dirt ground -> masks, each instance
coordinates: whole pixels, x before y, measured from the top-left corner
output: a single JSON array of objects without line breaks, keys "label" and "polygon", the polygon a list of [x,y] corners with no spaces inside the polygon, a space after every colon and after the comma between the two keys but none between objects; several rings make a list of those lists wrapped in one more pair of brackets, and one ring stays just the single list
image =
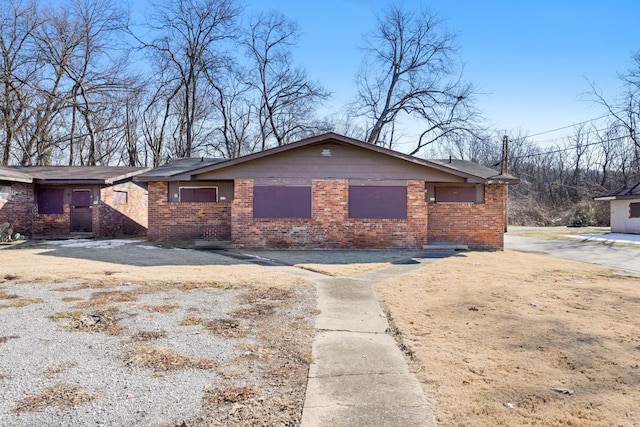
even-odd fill
[{"label": "dirt ground", "polygon": [[378,286],[377,291],[397,330],[398,338],[406,349],[440,424],[444,426],[640,426],[640,418],[640,278],[586,264],[507,250],[503,252],[468,252],[443,260],[389,283]]}]

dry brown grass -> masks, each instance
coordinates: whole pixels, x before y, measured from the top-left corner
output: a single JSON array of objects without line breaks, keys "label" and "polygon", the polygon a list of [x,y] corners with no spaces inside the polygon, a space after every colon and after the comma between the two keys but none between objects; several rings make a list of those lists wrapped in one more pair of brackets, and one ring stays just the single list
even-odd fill
[{"label": "dry brown grass", "polygon": [[42,411],[49,407],[54,406],[61,408],[70,408],[78,406],[96,399],[100,395],[94,394],[89,394],[84,392],[82,387],[59,383],[46,389],[42,392],[32,396],[29,396],[19,401],[14,408],[14,412],[35,412]]},{"label": "dry brown grass", "polygon": [[233,319],[205,319],[195,316],[189,316],[181,321],[181,325],[186,326],[201,325],[212,334],[218,336],[226,338],[239,338],[247,336],[249,332],[249,328],[245,327],[240,323]]},{"label": "dry brown grass", "polygon": [[269,303],[255,303],[248,307],[235,310],[229,313],[231,316],[246,319],[255,320],[259,320],[273,316],[276,312],[276,305]]},{"label": "dry brown grass", "polygon": [[165,331],[139,331],[131,337],[131,341],[150,341],[165,338],[167,335]]},{"label": "dry brown grass", "polygon": [[70,369],[76,368],[78,366],[77,363],[73,362],[71,363],[66,363],[50,367],[46,372],[46,376],[50,378],[54,376],[65,372]]},{"label": "dry brown grass", "polygon": [[43,303],[44,301],[38,298],[17,298],[15,299],[10,299],[10,302],[6,304],[0,304],[0,309],[7,308],[18,308],[27,306],[32,304]]},{"label": "dry brown grass", "polygon": [[170,349],[154,345],[140,345],[128,350],[124,352],[122,357],[124,366],[134,369],[145,368],[151,369],[157,372],[170,371],[193,368],[198,369],[215,369],[217,364],[214,360],[206,359],[198,359],[182,354]]},{"label": "dry brown grass", "polygon": [[8,300],[11,299],[16,299],[20,297],[19,295],[15,294],[9,294],[4,291],[0,291],[0,299]]},{"label": "dry brown grass", "polygon": [[80,311],[68,312],[61,312],[48,316],[48,318],[55,321],[62,320],[67,320],[71,321],[67,325],[67,329],[74,331],[87,332],[98,332],[116,336],[121,334],[122,330],[118,323],[118,319],[115,317],[118,312],[117,308],[113,307],[109,307],[101,310],[89,313],[85,313]]},{"label": "dry brown grass", "polygon": [[143,309],[146,311],[151,312],[166,313],[171,312],[177,309],[179,307],[176,305],[158,305],[143,304],[139,305],[136,305],[135,307]]},{"label": "dry brown grass", "polygon": [[8,340],[12,339],[16,339],[21,338],[17,335],[11,335],[9,336],[0,336],[0,344],[6,343]]},{"label": "dry brown grass", "polygon": [[[640,280],[636,277],[625,277],[600,267],[533,254],[506,251],[495,253],[474,252],[443,260],[376,288],[400,333],[401,344],[407,348],[416,364],[416,370],[441,425],[543,426],[583,426],[640,425],[640,411],[636,403],[640,400],[640,317]],[[560,392],[567,389],[573,390],[573,394]]]},{"label": "dry brown grass", "polygon": [[113,290],[111,291],[102,291],[94,292],[88,300],[77,304],[77,308],[84,308],[100,306],[121,302],[128,302],[135,301],[138,297],[131,291]]}]

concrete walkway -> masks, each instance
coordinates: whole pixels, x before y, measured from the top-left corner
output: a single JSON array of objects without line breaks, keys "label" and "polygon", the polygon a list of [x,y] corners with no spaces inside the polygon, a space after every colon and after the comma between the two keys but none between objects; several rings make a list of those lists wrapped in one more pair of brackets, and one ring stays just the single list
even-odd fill
[{"label": "concrete walkway", "polygon": [[389,325],[373,290],[373,285],[401,275],[432,262],[434,258],[415,258],[403,263],[363,274],[354,278],[330,278],[319,275],[313,277],[317,287],[319,315],[316,320],[317,332],[312,349],[313,361],[310,369],[301,427],[327,426],[338,427],[376,426],[380,427],[437,426],[435,417],[416,377],[410,372],[406,361],[392,336],[388,333]]}]

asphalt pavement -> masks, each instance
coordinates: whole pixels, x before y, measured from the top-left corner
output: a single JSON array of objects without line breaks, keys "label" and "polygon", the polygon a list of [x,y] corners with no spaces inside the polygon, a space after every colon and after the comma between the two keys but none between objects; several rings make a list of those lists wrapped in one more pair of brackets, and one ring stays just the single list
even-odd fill
[{"label": "asphalt pavement", "polygon": [[547,254],[555,257],[594,264],[612,268],[624,270],[640,274],[640,236],[625,234],[583,235],[574,236],[567,240],[527,237],[507,234],[504,235],[505,249],[509,249],[527,252]]}]

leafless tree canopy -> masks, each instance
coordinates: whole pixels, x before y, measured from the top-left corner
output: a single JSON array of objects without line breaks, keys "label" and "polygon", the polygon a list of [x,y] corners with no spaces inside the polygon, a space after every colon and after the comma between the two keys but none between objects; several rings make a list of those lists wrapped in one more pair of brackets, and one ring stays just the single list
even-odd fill
[{"label": "leafless tree canopy", "polygon": [[208,156],[232,158],[333,129],[392,149],[407,133],[408,122],[416,136],[408,152],[427,156],[463,158],[500,169],[505,166],[501,156],[503,135],[509,135],[509,171],[523,180],[511,190],[512,219],[523,224],[558,224],[575,217],[594,223],[606,222],[605,207],[592,202],[592,196],[640,181],[640,141],[637,134],[640,117],[640,50],[631,57],[631,68],[619,75],[626,89],[616,97],[603,93],[592,83],[592,96],[606,110],[602,120],[576,126],[571,137],[541,145],[521,131],[488,130],[474,104],[475,87],[464,81],[455,33],[447,31],[439,17],[427,10],[391,5],[379,16],[375,27],[364,39],[362,67],[356,77],[357,96],[344,112],[323,118],[318,112],[331,95],[321,82],[315,81],[293,57],[302,29],[279,11],[266,11],[249,16],[238,0],[158,0],[147,9],[143,24],[130,23],[130,12],[120,0],[67,0],[52,7],[45,0],[5,0],[0,2],[0,165],[37,164],[158,166],[171,157]]},{"label": "leafless tree canopy", "polygon": [[415,11],[393,4],[378,19],[377,28],[366,37],[365,58],[360,72],[357,77],[358,97],[354,104],[356,112],[365,116],[370,124],[366,137],[367,142],[392,147],[397,124],[404,114],[422,128],[422,133],[412,153],[416,153],[425,146],[441,138],[449,138],[466,133],[472,133],[477,127],[477,113],[471,101],[474,94],[474,86],[461,80],[461,70],[456,55],[457,48],[455,35],[445,30],[440,18],[426,10]]}]

